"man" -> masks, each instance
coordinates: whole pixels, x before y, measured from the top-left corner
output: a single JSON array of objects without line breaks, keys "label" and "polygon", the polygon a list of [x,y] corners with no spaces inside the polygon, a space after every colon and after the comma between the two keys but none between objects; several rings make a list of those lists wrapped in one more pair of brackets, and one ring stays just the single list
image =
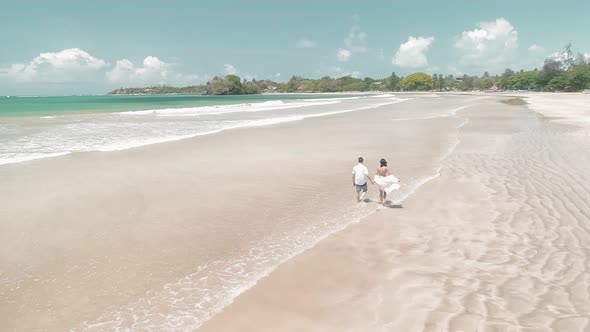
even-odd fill
[{"label": "man", "polygon": [[369,173],[367,168],[363,164],[363,158],[359,156],[358,160],[358,164],[353,168],[352,173],[352,179],[353,185],[356,189],[357,201],[360,202],[365,197],[367,190],[367,180],[371,181],[374,185],[374,181],[369,177]]}]

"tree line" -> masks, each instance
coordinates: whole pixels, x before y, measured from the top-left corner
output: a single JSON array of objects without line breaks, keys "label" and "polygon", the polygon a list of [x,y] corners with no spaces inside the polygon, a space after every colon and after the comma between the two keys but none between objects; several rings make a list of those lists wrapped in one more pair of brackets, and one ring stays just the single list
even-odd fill
[{"label": "tree line", "polygon": [[590,88],[590,58],[586,58],[581,54],[574,54],[570,43],[559,56],[545,60],[542,68],[526,71],[522,70],[517,72],[507,68],[501,75],[490,75],[487,71],[481,76],[459,75],[460,76],[438,74],[430,75],[421,72],[413,73],[403,78],[393,73],[386,78],[374,79],[369,77],[359,78],[348,76],[334,78],[327,76],[317,79],[312,79],[295,76],[285,83],[278,83],[271,80],[243,80],[234,74],[221,77],[215,77],[205,84],[185,87],[158,86],[139,88],[123,88],[112,91],[111,94],[191,94],[224,95],[272,93],[298,93],[366,91],[441,91],[504,90],[559,91],[574,92]]},{"label": "tree line", "polygon": [[528,71],[523,70],[516,72],[510,69],[506,69],[503,74],[492,76],[486,72],[481,77],[465,75],[458,77],[438,75],[433,75],[433,89],[438,90],[460,90],[464,91],[475,90],[488,90],[492,89],[507,90],[557,91],[574,92],[590,88],[590,59],[581,54],[575,54],[571,48],[571,44],[568,44],[558,58],[552,58],[545,60],[542,68]]}]

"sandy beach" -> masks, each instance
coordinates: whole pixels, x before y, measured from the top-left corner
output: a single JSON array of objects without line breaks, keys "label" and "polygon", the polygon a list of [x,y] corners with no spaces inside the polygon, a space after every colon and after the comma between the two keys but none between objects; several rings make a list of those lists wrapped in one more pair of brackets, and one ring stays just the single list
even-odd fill
[{"label": "sandy beach", "polygon": [[[283,265],[206,324],[201,331],[586,331],[590,321],[590,308],[588,252],[590,210],[588,181],[590,154],[580,137],[588,138],[587,128],[556,125],[553,120],[520,106],[501,107],[499,103],[489,102],[461,112],[458,116],[470,119],[457,136],[461,142],[444,161],[440,176],[426,184],[403,203],[403,209],[381,211],[323,241],[317,246]],[[534,101],[557,107],[561,104],[588,103],[588,96],[534,95]],[[562,110],[561,115],[576,118],[587,109],[581,108],[574,115]]]},{"label": "sandy beach", "polygon": [[[582,121],[590,96],[525,95],[530,104],[510,102],[515,96],[418,94],[397,96],[405,101],[346,113],[336,113],[342,105],[317,106],[311,112],[335,114],[268,126],[246,128],[121,151],[84,153],[0,166],[0,185],[5,193],[0,210],[0,263],[1,329],[9,331],[93,331],[128,330],[145,331],[399,331],[583,331],[590,326],[589,260],[590,172],[589,132]],[[370,187],[369,202],[356,204],[349,171],[361,155],[373,174],[380,158],[388,159],[392,172],[403,181],[401,190],[394,193],[389,208],[377,208],[377,190]],[[578,112],[574,120],[562,122],[535,106],[553,98],[556,106],[567,100]],[[343,105],[360,105],[364,100],[352,100]]]}]

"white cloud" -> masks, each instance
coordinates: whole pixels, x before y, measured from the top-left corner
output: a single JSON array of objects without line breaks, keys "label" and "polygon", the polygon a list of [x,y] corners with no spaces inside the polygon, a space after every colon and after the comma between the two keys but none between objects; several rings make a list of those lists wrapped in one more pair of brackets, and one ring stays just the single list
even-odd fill
[{"label": "white cloud", "polygon": [[528,47],[527,52],[523,54],[519,61],[513,62],[509,67],[516,69],[520,68],[527,69],[538,68],[543,65],[544,61],[548,55],[546,49],[536,44],[532,44],[532,45]]},{"label": "white cloud", "polygon": [[279,73],[278,71],[275,75],[275,77],[279,78],[281,75],[280,71]]},{"label": "white cloud", "polygon": [[230,64],[224,64],[224,71],[226,75],[235,75],[239,72],[238,71],[235,66],[234,66]]},{"label": "white cloud", "polygon": [[350,76],[356,78],[357,78],[361,77],[362,73],[359,71],[354,70],[350,71],[349,70],[345,70],[341,67],[337,66],[319,66],[321,67],[317,70],[317,74],[321,76],[328,76],[333,78],[337,78],[346,76]]},{"label": "white cloud", "polygon": [[438,66],[430,66],[424,70],[428,73],[433,74],[438,74],[436,73],[440,72],[440,67]]},{"label": "white cloud", "polygon": [[336,55],[337,59],[341,62],[345,62],[349,61],[354,53],[364,53],[368,51],[366,44],[367,34],[359,29],[359,24],[360,20],[359,16],[356,14],[352,16],[353,23],[351,27],[347,36],[344,40],[345,48],[339,48]]},{"label": "white cloud", "polygon": [[426,67],[428,64],[426,53],[431,45],[434,41],[434,37],[416,37],[410,36],[407,42],[401,44],[399,48],[392,59],[392,64],[402,67],[413,68]]},{"label": "white cloud", "polygon": [[385,54],[383,49],[380,49],[377,55],[377,59],[381,61],[385,60]]},{"label": "white cloud", "polygon": [[459,70],[459,69],[452,65],[448,65],[450,66],[447,66],[447,72],[454,76],[455,77],[459,77],[464,76],[465,73]]},{"label": "white cloud", "polygon": [[307,49],[312,48],[316,48],[318,47],[318,43],[316,41],[303,37],[305,38],[302,38],[298,41],[297,46],[299,48]]},{"label": "white cloud", "polygon": [[147,56],[139,66],[134,65],[129,59],[122,59],[117,61],[114,68],[106,73],[106,77],[110,82],[117,83],[146,84],[162,84],[169,83],[172,81],[183,80],[192,77],[190,76],[184,77],[180,74],[172,74],[172,65],[154,56]]},{"label": "white cloud", "polygon": [[237,75],[241,76],[241,78],[248,80],[258,79],[258,75],[238,70],[234,65],[230,64],[224,64],[224,74],[227,75]]},{"label": "white cloud", "polygon": [[342,68],[338,66],[332,66],[328,67],[324,67],[320,68],[320,72],[331,76],[335,74],[338,75],[342,73]]},{"label": "white cloud", "polygon": [[127,80],[133,75],[135,71],[135,67],[132,62],[126,59],[116,61],[115,67],[110,71],[106,73],[107,79],[113,82],[119,82]]},{"label": "white cloud", "polygon": [[349,61],[352,55],[352,53],[350,50],[344,49],[339,49],[337,52],[337,57],[338,61],[342,62],[346,62]]},{"label": "white cloud", "polygon": [[343,72],[341,75],[341,77],[346,76],[350,76],[356,78],[360,78],[362,74],[360,71],[349,71],[351,72],[346,71],[348,72]]},{"label": "white cloud", "polygon": [[356,26],[353,26],[344,41],[346,46],[351,52],[358,53],[363,53],[367,52],[366,41],[367,34],[364,32],[358,30],[360,29]]},{"label": "white cloud", "polygon": [[518,46],[518,33],[514,28],[510,22],[503,18],[499,18],[494,21],[488,22],[480,22],[477,29],[462,32],[455,42],[454,47],[460,51],[460,63],[477,67],[495,68],[508,64]]},{"label": "white cloud", "polygon": [[173,77],[173,83],[175,84],[184,86],[189,85],[194,85],[200,83],[202,83],[208,81],[211,77],[208,75],[201,75],[191,74],[185,75],[180,73],[176,73]]},{"label": "white cloud", "polygon": [[249,74],[247,73],[243,75],[243,78],[249,81],[253,80],[254,79],[258,79],[258,75],[256,74]]},{"label": "white cloud", "polygon": [[13,64],[6,70],[7,74],[17,81],[28,82],[66,82],[78,80],[86,77],[90,73],[95,72],[107,66],[105,61],[97,58],[78,48],[71,48],[56,52],[52,52],[42,53],[28,63],[21,63]]},{"label": "white cloud", "polygon": [[[104,60],[97,58],[78,48],[72,48],[56,52],[42,53],[29,62],[12,64],[7,68],[0,68],[0,80],[9,79],[5,82],[15,81],[23,84],[22,91],[27,91],[31,89],[59,91],[59,89],[67,89],[62,92],[80,91],[93,92],[88,89],[105,89],[114,85],[123,86],[141,86],[157,84],[192,85],[205,81],[209,76],[187,75],[176,71],[176,65],[161,60],[154,56],[148,56],[140,63],[135,63],[127,59],[121,59],[110,65]],[[58,89],[50,88],[49,83],[56,87],[55,83],[62,87]]]},{"label": "white cloud", "polygon": [[584,54],[584,59],[585,57],[586,62],[590,63],[590,52]]},{"label": "white cloud", "polygon": [[542,47],[536,44],[532,44],[528,49],[528,51],[535,54],[544,53],[546,50]]},{"label": "white cloud", "polygon": [[359,27],[360,19],[359,15],[355,14],[352,18],[353,20],[353,24],[351,27],[347,36],[344,40],[347,49],[354,53],[363,53],[367,52],[366,41],[367,35],[365,32],[361,31]]}]

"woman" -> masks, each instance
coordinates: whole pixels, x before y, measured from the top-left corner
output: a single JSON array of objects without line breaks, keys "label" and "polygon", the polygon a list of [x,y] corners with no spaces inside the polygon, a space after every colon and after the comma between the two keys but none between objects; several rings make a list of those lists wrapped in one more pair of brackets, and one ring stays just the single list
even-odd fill
[{"label": "woman", "polygon": [[384,205],[387,194],[391,193],[392,191],[400,188],[399,181],[395,176],[391,175],[387,167],[387,161],[384,159],[380,159],[380,166],[377,170],[374,179],[375,183],[380,186],[380,204]]}]

